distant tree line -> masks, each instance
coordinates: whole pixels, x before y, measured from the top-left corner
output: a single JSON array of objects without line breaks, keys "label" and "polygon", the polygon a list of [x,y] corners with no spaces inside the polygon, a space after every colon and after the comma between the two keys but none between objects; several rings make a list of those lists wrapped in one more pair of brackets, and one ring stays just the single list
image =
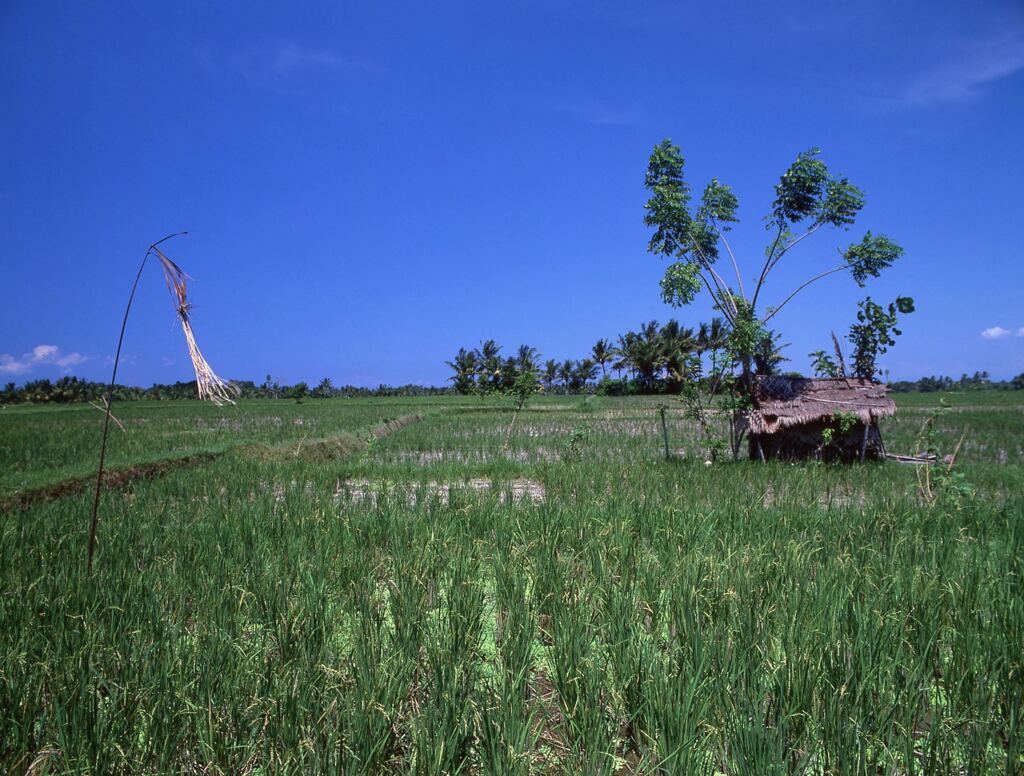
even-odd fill
[{"label": "distant tree line", "polygon": [[958,379],[946,376],[934,376],[924,377],[915,381],[894,381],[889,383],[892,392],[918,392],[923,393],[998,389],[999,390],[1024,390],[1024,372],[1009,380],[993,381],[987,371],[981,371],[969,376],[965,373]]},{"label": "distant tree line", "polygon": [[[268,377],[261,385],[251,381],[233,381],[241,389],[240,398],[265,398],[295,400],[312,398],[355,397],[404,397],[444,395],[452,393],[453,388],[414,385],[390,386],[382,384],[375,388],[355,386],[334,386],[330,378],[325,378],[312,388],[305,381],[288,386]],[[66,376],[55,381],[40,379],[27,382],[20,386],[9,381],[0,392],[0,404],[33,403],[69,403],[102,400],[110,384]],[[114,401],[192,399],[198,397],[195,380],[168,384],[155,384],[147,388],[122,385],[115,385]]]},{"label": "distant tree line", "polygon": [[[336,386],[326,377],[312,388],[303,381],[289,386],[268,378],[261,385],[250,381],[237,381],[242,397],[299,400],[310,398],[436,396],[457,393],[467,394],[514,393],[525,368],[536,374],[546,393],[598,393],[609,395],[675,393],[688,383],[686,358],[703,357],[713,365],[699,382],[709,389],[714,387],[717,350],[713,345],[714,324],[697,330],[697,350],[682,356],[676,348],[678,333],[674,320],[662,327],[653,322],[619,338],[617,347],[602,338],[582,360],[549,360],[542,365],[535,348],[521,347],[513,357],[500,358],[501,347],[490,340],[470,352],[462,348],[450,366],[457,371],[448,387],[414,385],[365,387],[357,386]],[[89,402],[103,399],[108,384],[67,376],[54,381],[39,378],[19,386],[9,381],[0,392],[0,404]],[[1009,380],[992,380],[987,370],[959,377],[931,376],[914,381],[893,381],[888,384],[893,392],[942,392],[984,390],[1024,390],[1024,373]],[[115,401],[193,399],[197,397],[195,381],[141,387],[117,385],[114,392]],[[774,345],[765,348],[757,368],[766,374],[774,374],[785,359],[780,353],[781,347]],[[489,371],[479,372],[477,364],[484,363]],[[489,355],[481,360],[482,351]]]},{"label": "distant tree line", "polygon": [[[535,347],[521,345],[513,355],[502,356],[502,346],[490,338],[474,348],[460,348],[454,358],[446,363],[453,373],[449,380],[455,392],[464,395],[484,395],[511,392],[523,372],[535,372],[546,394],[598,393],[604,395],[677,394],[694,384],[714,392],[722,373],[733,366],[728,345],[728,330],[722,319],[714,318],[709,324],[701,323],[696,329],[682,326],[674,319],[661,326],[655,320],[617,337],[615,343],[601,338],[582,359],[543,360]],[[893,381],[887,383],[894,392],[920,392],[1024,389],[1024,373],[1005,381],[993,381],[986,370],[958,378],[928,376],[915,381]],[[890,341],[863,343],[878,338],[878,329],[854,325],[849,339],[853,345],[854,376],[877,374],[876,357]],[[769,331],[761,340],[752,359],[752,372],[759,375],[800,375],[780,370],[787,358],[775,332]],[[840,376],[842,369],[823,350],[810,354],[817,376]],[[891,336],[883,329],[881,337]]]},{"label": "distant tree line", "polygon": [[[543,362],[536,349],[526,345],[520,346],[514,355],[502,356],[502,347],[491,338],[474,348],[461,348],[451,361],[446,362],[454,373],[449,379],[457,393],[466,395],[508,392],[525,370],[536,371],[546,393],[564,394],[597,393],[605,395],[678,394],[686,384],[700,380],[713,387],[723,372],[731,366],[727,345],[727,329],[722,319],[714,318],[711,322],[692,329],[672,319],[662,325],[655,321],[642,324],[637,331],[628,331],[613,341],[600,338],[584,357],[577,359],[549,359]],[[786,360],[776,334],[769,331],[760,340],[752,363],[757,374],[778,374],[780,365]]]}]

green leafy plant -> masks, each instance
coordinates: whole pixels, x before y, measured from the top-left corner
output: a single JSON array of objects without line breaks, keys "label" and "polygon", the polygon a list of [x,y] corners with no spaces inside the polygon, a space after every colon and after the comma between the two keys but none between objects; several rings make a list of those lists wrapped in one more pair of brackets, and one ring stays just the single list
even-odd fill
[{"label": "green leafy plant", "polygon": [[939,504],[958,510],[964,507],[975,495],[975,489],[962,470],[955,469],[956,459],[966,435],[965,431],[950,454],[943,455],[940,436],[936,427],[939,420],[948,415],[951,410],[949,403],[944,399],[940,399],[939,406],[927,415],[918,437],[918,446],[927,458],[931,458],[935,464],[925,462],[917,465],[918,494],[922,501],[929,506]]},{"label": "green leafy plant", "polygon": [[[715,392],[707,393],[707,386],[703,378],[703,364],[698,354],[691,354],[687,360],[687,372],[689,379],[682,383],[682,388],[679,399],[683,405],[685,417],[696,422],[705,446],[708,460],[714,462],[721,458],[728,446],[728,440],[724,439],[712,420],[713,408],[711,404]],[[720,386],[720,379],[712,386],[716,391]],[[715,373],[721,378],[723,373],[719,371]],[[715,360],[713,356],[712,363],[714,371]],[[721,396],[730,396],[728,391]]]},{"label": "green leafy plant", "polygon": [[914,301],[909,297],[899,296],[885,308],[873,301],[868,297],[858,303],[857,322],[851,326],[848,338],[853,345],[853,363],[855,376],[867,379],[874,379],[879,372],[877,363],[878,357],[895,344],[895,337],[902,333],[897,326],[899,314],[909,314],[914,312]]},{"label": "green leafy plant", "polygon": [[822,431],[823,448],[831,445],[836,435],[843,436],[849,433],[860,419],[856,413],[850,412],[840,412],[832,414],[829,423]]},{"label": "green leafy plant", "polygon": [[503,447],[507,450],[509,446],[513,428],[521,412],[531,397],[543,392],[543,385],[534,358],[528,357],[522,359],[516,370],[514,380],[506,393],[512,397],[515,403],[513,416],[506,431]]},{"label": "green leafy plant", "polygon": [[584,447],[591,435],[590,429],[587,424],[581,423],[575,426],[569,435],[566,441],[566,448],[563,456],[566,461],[578,462],[582,460]]},{"label": "green leafy plant", "polygon": [[829,354],[823,350],[817,350],[808,355],[812,360],[812,368],[816,377],[834,378],[840,376],[839,367]]}]

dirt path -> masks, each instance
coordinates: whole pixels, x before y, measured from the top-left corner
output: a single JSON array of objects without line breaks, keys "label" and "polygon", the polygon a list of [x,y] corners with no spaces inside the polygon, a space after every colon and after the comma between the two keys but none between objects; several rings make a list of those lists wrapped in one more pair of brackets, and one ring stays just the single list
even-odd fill
[{"label": "dirt path", "polygon": [[[205,464],[229,452],[245,449],[245,445],[215,453],[199,453],[110,469],[104,473],[103,486],[105,490],[122,489],[137,481],[162,476],[179,469]],[[47,502],[62,498],[79,495],[94,485],[96,476],[88,475],[59,481],[50,485],[23,491],[0,499],[0,511],[24,510],[36,503]],[[409,415],[381,424],[370,429],[369,434],[376,439],[383,439],[411,424],[423,420],[421,415]],[[341,457],[349,451],[345,446],[332,445],[332,437],[311,442],[290,443],[281,447],[282,452],[298,451],[311,445],[331,446],[335,457]]]}]

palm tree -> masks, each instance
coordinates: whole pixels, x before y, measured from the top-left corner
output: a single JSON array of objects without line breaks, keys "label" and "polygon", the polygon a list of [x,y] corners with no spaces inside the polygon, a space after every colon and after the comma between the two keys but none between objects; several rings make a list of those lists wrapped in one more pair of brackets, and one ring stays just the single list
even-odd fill
[{"label": "palm tree", "polygon": [[454,359],[445,363],[456,373],[449,380],[453,382],[455,390],[460,394],[472,394],[478,372],[477,352],[473,351],[468,351],[464,348],[460,348]]},{"label": "palm tree", "polygon": [[782,355],[781,351],[789,346],[789,343],[778,345],[778,340],[781,335],[772,331],[767,331],[758,344],[753,357],[755,375],[777,375],[780,364],[790,359]]},{"label": "palm tree", "polygon": [[622,371],[627,371],[632,374],[632,367],[630,357],[630,353],[632,346],[632,339],[636,335],[632,332],[628,332],[624,335],[620,335],[617,339],[617,344],[613,351],[613,358],[612,367],[617,373],[621,380]]},{"label": "palm tree", "polygon": [[558,377],[559,367],[558,363],[553,359],[549,359],[545,364],[543,375],[543,380],[546,388],[549,392],[553,386],[555,381]]},{"label": "palm tree", "polygon": [[606,364],[613,359],[613,352],[611,344],[608,340],[601,338],[593,347],[591,353],[594,363],[600,366],[603,379],[607,377],[606,372]]},{"label": "palm tree", "polygon": [[534,371],[538,368],[539,354],[536,348],[525,345],[520,345],[516,358],[516,365],[519,370],[525,372]]},{"label": "palm tree", "polygon": [[686,327],[682,327],[676,320],[670,319],[660,331],[663,365],[667,387],[670,392],[678,392],[683,382],[688,378],[690,372],[689,357],[696,349],[696,340],[693,329]]},{"label": "palm tree", "polygon": [[520,370],[519,369],[517,358],[509,356],[502,362],[498,384],[501,390],[508,391],[514,386]]},{"label": "palm tree", "polygon": [[499,388],[501,383],[501,377],[502,361],[500,355],[501,346],[496,343],[492,338],[482,342],[480,347],[475,351],[478,374],[478,387],[481,394],[491,392]]},{"label": "palm tree", "polygon": [[647,390],[653,389],[662,365],[662,348],[658,323],[652,321],[641,325],[639,332],[628,332],[625,336],[623,357],[638,380]]},{"label": "palm tree", "polygon": [[559,376],[566,391],[568,393],[574,372],[574,362],[570,359],[566,359],[559,367]]},{"label": "palm tree", "polygon": [[717,385],[727,366],[718,353],[727,346],[728,330],[723,319],[719,317],[713,317],[710,324],[701,323],[698,330],[696,345],[696,353],[701,357],[706,353],[710,353],[710,366],[708,376],[711,385]]},{"label": "palm tree", "polygon": [[578,391],[583,389],[588,383],[596,377],[597,371],[597,364],[592,360],[588,358],[576,362],[573,372],[571,380],[574,390]]},{"label": "palm tree", "polygon": [[313,395],[318,398],[329,398],[333,395],[334,391],[333,383],[329,377],[324,377],[313,391]]},{"label": "palm tree", "polygon": [[704,323],[700,323],[697,338],[697,352],[701,354],[707,351],[712,351],[717,350],[724,346],[727,335],[727,331],[724,320],[719,317],[713,317],[710,324]]}]

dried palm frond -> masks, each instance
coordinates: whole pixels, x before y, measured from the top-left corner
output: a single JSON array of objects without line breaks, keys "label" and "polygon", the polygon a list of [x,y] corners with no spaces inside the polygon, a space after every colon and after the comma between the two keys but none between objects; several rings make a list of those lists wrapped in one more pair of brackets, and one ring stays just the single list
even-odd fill
[{"label": "dried palm frond", "polygon": [[169,290],[176,299],[176,310],[184,331],[190,357],[196,374],[199,399],[208,399],[219,406],[225,403],[234,403],[232,399],[240,394],[240,389],[234,384],[223,380],[214,373],[199,350],[192,332],[189,313],[190,305],[187,299],[187,275],[179,266],[158,249],[158,245],[188,233],[183,231],[170,234],[149,246],[140,264],[130,292],[122,321],[113,363],[112,374],[103,405],[96,407],[105,413],[99,451],[99,462],[90,519],[87,556],[87,570],[91,575],[99,518],[99,511],[110,421],[114,420],[124,431],[123,425],[111,414],[111,408],[125,332],[134,297],[147,262],[151,255],[156,255],[161,263]]},{"label": "dried palm frond", "polygon": [[191,306],[187,298],[187,281],[189,277],[177,264],[154,246],[153,251],[161,263],[169,291],[176,300],[176,311],[182,326],[190,358],[195,371],[198,395],[199,399],[208,399],[219,407],[225,403],[233,404],[240,392],[238,386],[217,376],[203,356],[197,345],[190,321],[190,312]]}]

